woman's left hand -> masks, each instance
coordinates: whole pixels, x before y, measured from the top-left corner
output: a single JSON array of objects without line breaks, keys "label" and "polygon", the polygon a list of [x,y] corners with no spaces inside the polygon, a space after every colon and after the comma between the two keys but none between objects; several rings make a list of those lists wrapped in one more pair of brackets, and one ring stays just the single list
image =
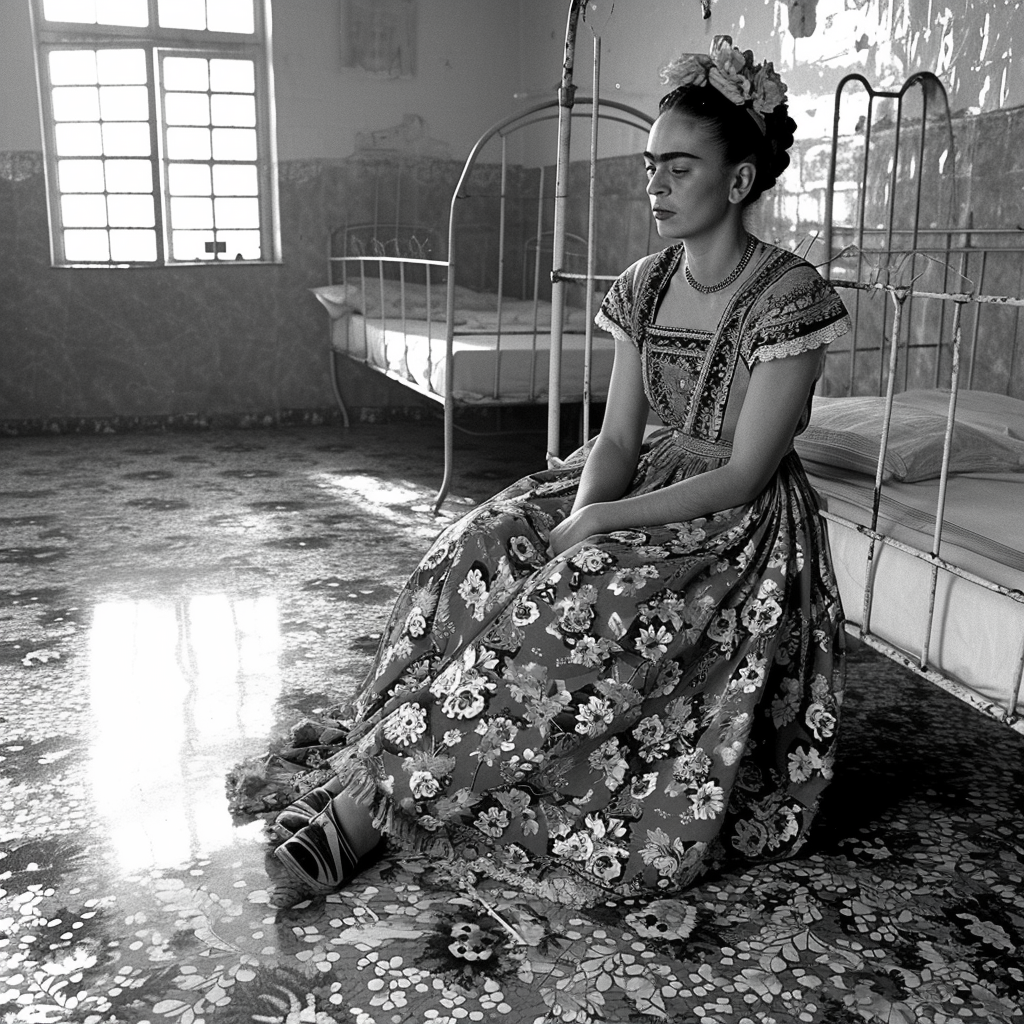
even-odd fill
[{"label": "woman's left hand", "polygon": [[552,530],[549,540],[549,555],[554,557],[590,536],[608,531],[611,528],[604,513],[607,504],[598,502],[583,507],[575,511]]}]

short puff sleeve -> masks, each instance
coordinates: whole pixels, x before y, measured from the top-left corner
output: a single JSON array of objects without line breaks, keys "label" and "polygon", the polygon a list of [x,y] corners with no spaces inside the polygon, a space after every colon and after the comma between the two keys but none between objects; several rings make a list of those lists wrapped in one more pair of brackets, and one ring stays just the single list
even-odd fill
[{"label": "short puff sleeve", "polygon": [[637,294],[638,278],[647,259],[636,262],[618,277],[613,283],[602,302],[599,310],[595,317],[595,323],[597,327],[610,333],[617,341],[628,340],[639,348],[637,340],[639,336],[636,320],[638,311],[636,298]]},{"label": "short puff sleeve", "polygon": [[791,266],[765,289],[752,308],[741,345],[741,355],[748,368],[756,363],[798,354],[826,346],[849,331],[851,323],[847,310],[832,285],[823,279],[814,267],[802,259],[796,258]]}]

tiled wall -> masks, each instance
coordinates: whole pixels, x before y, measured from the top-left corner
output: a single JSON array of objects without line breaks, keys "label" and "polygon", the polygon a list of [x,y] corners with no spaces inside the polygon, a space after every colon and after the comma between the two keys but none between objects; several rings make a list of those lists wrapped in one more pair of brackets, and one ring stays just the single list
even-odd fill
[{"label": "tiled wall", "polygon": [[[894,125],[880,120],[872,133],[864,222],[869,229],[884,226],[891,198],[896,229],[894,248],[910,245],[914,210],[920,202],[918,249],[932,250],[914,261],[885,259],[875,251],[884,245],[884,232],[868,232],[862,249],[835,263],[838,278],[859,270],[861,281],[883,280],[924,290],[1024,296],[1024,107],[979,115],[929,119],[922,156],[920,123],[908,119],[901,129],[895,196],[890,196],[889,182],[895,143]],[[1024,311],[1006,306],[967,306],[962,320],[961,385],[1024,397]],[[826,140],[799,144],[780,187],[762,212],[769,236],[801,249],[810,244],[810,259],[819,263],[826,257],[819,238],[823,228],[830,143]],[[900,387],[948,385],[951,368],[952,305],[931,299],[915,299],[903,304],[904,342],[909,341],[909,354],[902,353],[897,378]],[[878,336],[891,334],[893,317],[892,299],[842,291],[856,317],[860,335],[875,352],[865,351],[853,364],[837,352],[825,380],[826,394],[869,393],[880,387]],[[855,225],[859,196],[856,187],[864,161],[864,136],[860,134],[840,139],[834,223]],[[950,226],[993,230],[971,234],[970,245],[988,254],[962,252],[967,235],[941,230]],[[852,232],[837,234],[834,249],[857,240]]]},{"label": "tiled wall", "polygon": [[[367,159],[291,161],[280,166],[280,199],[284,261],[281,265],[113,269],[58,269],[50,267],[42,157],[36,153],[0,153],[0,419],[8,428],[73,427],[76,420],[123,422],[133,420],[288,417],[335,407],[328,372],[327,316],[308,289],[326,283],[329,231],[338,224],[390,219],[399,193],[406,215],[437,224],[444,239],[447,207],[460,167],[451,161],[431,159]],[[414,395],[371,372],[351,366],[341,387],[353,406],[381,407],[423,404]]]},{"label": "tiled wall", "polygon": [[[330,228],[346,223],[419,222],[434,226],[443,251],[451,193],[461,167],[451,160],[383,155],[286,162],[279,169],[284,262],[280,265],[117,270],[55,269],[49,265],[45,188],[40,153],[0,153],[0,421],[6,429],[73,429],[81,419],[86,430],[132,421],[200,421],[234,417],[243,421],[321,417],[335,408],[329,380],[326,314],[307,289],[326,283]],[[969,214],[978,227],[1013,227],[1024,223],[1024,109],[954,119],[956,195],[946,161],[925,160],[923,223],[965,223]],[[660,241],[652,234],[635,156],[603,161],[597,183],[598,267],[615,274]],[[765,237],[802,244],[822,230],[827,147],[809,142],[800,147],[775,196],[756,212],[754,227]],[[475,240],[460,258],[460,283],[491,288],[496,278],[497,168],[484,166],[460,220]],[[974,386],[1024,395],[1024,359],[1014,355],[1024,324],[1017,310],[985,310]],[[533,277],[522,261],[526,239],[535,234],[539,171],[513,168],[508,181],[509,201],[506,278],[511,293]],[[399,407],[424,407],[423,399],[367,370],[347,364],[341,388],[348,404],[372,417]],[[1017,253],[989,263],[984,290],[1009,294],[1024,293],[1024,258]],[[934,375],[935,321],[915,314],[920,347],[911,381],[928,384]],[[572,168],[568,231],[586,236],[588,189],[584,168]],[[869,224],[885,201],[883,158],[870,186]],[[847,179],[858,159],[859,139],[843,141]],[[878,332],[877,306],[867,302],[860,311],[866,325]],[[873,369],[864,361],[856,370],[859,391],[869,387]],[[900,146],[906,162],[916,150],[912,126]],[[835,394],[846,387],[840,359],[829,387]],[[545,170],[545,203],[549,211],[554,170]],[[900,178],[910,183],[919,170],[908,163]],[[884,157],[885,130],[875,136]]]}]

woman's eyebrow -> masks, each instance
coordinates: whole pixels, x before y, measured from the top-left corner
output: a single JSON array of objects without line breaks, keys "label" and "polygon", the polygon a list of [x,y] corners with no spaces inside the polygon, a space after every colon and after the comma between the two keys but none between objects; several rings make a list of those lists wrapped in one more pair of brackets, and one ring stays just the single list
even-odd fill
[{"label": "woman's eyebrow", "polygon": [[695,159],[702,159],[698,155],[683,151],[668,152],[663,154],[653,154],[644,150],[643,157],[654,163],[663,163],[671,160],[680,158]]}]

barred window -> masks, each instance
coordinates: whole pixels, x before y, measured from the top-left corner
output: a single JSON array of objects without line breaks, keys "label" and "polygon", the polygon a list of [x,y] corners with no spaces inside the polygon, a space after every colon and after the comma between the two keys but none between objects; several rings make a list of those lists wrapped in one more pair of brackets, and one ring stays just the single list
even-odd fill
[{"label": "barred window", "polygon": [[280,260],[268,0],[32,0],[54,265],[120,266],[213,263],[228,261],[271,262]]}]

